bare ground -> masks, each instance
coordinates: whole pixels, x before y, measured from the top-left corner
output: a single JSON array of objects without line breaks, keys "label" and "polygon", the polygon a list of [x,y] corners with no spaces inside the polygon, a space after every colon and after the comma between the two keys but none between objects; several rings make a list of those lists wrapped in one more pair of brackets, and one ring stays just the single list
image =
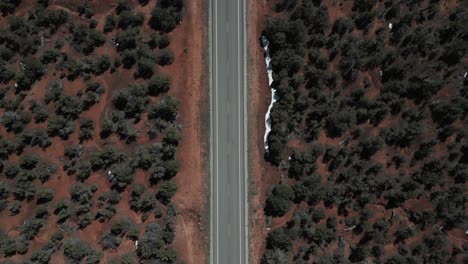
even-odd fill
[{"label": "bare ground", "polygon": [[[284,226],[301,206],[296,205],[282,218],[269,219],[264,215],[263,206],[272,185],[280,181],[281,172],[265,161],[264,156],[263,134],[265,130],[264,120],[268,105],[271,100],[264,60],[264,52],[260,45],[259,38],[263,29],[268,15],[273,15],[274,11],[270,9],[274,1],[264,0],[249,1],[248,8],[249,85],[249,128],[251,137],[249,142],[250,160],[250,175],[251,179],[250,194],[250,263],[260,263],[265,250],[265,240],[269,230],[277,227]],[[345,16],[349,11],[352,2],[326,0],[325,2],[329,11],[330,23],[334,22],[337,18]],[[365,76],[372,84],[367,95],[369,99],[377,98],[380,92],[381,84],[378,80],[378,71],[364,73],[361,82]],[[379,205],[374,205],[373,210],[376,214],[374,220],[381,218],[390,218],[392,213],[405,220],[405,213],[400,209],[392,212]],[[343,221],[336,227],[347,245],[346,254],[349,254],[350,246],[360,239],[351,232],[342,232],[346,227]],[[373,127],[369,124],[364,126],[369,133],[374,135],[382,128],[392,126],[397,118],[387,118],[377,127]],[[325,132],[321,131],[317,142],[323,145],[337,146],[341,139],[332,139],[326,136]],[[391,150],[387,149],[376,153],[374,159],[384,164],[391,157]],[[458,229],[447,233],[449,237],[458,243],[465,241],[462,230]],[[321,175],[324,182],[329,174],[326,164],[319,159],[317,173]],[[428,207],[423,200],[407,201],[403,208],[417,207],[427,209]],[[301,150],[305,143],[293,138],[286,146],[293,149]],[[378,28],[387,26],[377,19],[373,24],[369,34],[373,35]],[[337,215],[337,207],[325,208],[322,203],[318,207],[325,209],[327,215]],[[387,255],[396,254],[396,247],[388,244],[385,249]],[[441,13],[451,4],[457,1],[446,1],[441,7]],[[411,158],[413,151],[408,149],[401,152]],[[337,220],[344,220],[346,217],[338,216]],[[436,154],[444,151],[435,148]],[[415,239],[415,244],[421,241]],[[446,92],[443,89],[440,93]],[[337,243],[331,247],[336,247]]]},{"label": "bare ground", "polygon": [[[180,164],[180,170],[175,179],[178,189],[173,201],[179,211],[178,221],[176,227],[176,235],[173,245],[179,254],[179,260],[185,263],[206,263],[206,254],[207,234],[203,229],[207,223],[206,212],[207,193],[205,164],[206,144],[203,140],[208,135],[205,126],[208,108],[207,92],[205,78],[205,27],[204,0],[186,1],[186,12],[182,23],[170,35],[171,42],[170,47],[174,52],[175,60],[172,65],[159,68],[155,71],[169,75],[173,81],[169,94],[176,96],[181,102],[178,122],[182,124],[182,140],[177,152],[177,158]],[[115,74],[106,73],[99,77],[99,82],[104,86],[106,93],[102,95],[99,102],[88,111],[82,114],[79,118],[92,118],[96,123],[96,136],[99,132],[102,119],[111,114],[110,98],[115,91],[125,87],[129,83],[138,82],[133,79],[133,72],[119,68]],[[45,150],[37,148],[30,149],[58,165],[58,175],[42,186],[55,189],[55,200],[69,198],[68,189],[75,181],[74,177],[70,177],[61,169],[61,158],[65,145],[78,143],[78,133],[73,133],[68,140],[64,141],[54,138],[51,146]],[[98,248],[98,242],[103,233],[107,231],[112,222],[100,223],[95,221],[85,229],[77,232],[77,236]],[[7,212],[1,212],[0,217],[4,229],[14,233],[16,228],[34,212],[34,203],[28,203],[23,208],[21,213],[15,217],[7,216]],[[57,228],[55,216],[51,215],[48,221],[31,244],[28,254],[39,248],[49,241],[51,235]],[[141,220],[141,214],[131,211],[128,203],[130,191],[126,190],[122,195],[122,200],[117,206],[118,214],[125,215],[135,221],[143,232],[147,223],[153,221],[153,216],[144,224]],[[46,87],[50,81],[55,79],[52,68],[33,88],[30,97],[37,99],[42,98]],[[95,17],[100,28],[105,17],[113,7],[114,1],[94,1],[96,9]],[[116,251],[104,251],[102,263],[106,263],[114,256],[135,250],[133,242],[125,239]],[[111,144],[120,149],[129,148],[115,136],[111,136],[108,140],[97,139],[82,143],[86,147],[96,147],[106,144]],[[98,184],[100,193],[109,191],[110,183],[99,173],[95,173],[85,182]],[[64,9],[76,18],[75,8],[68,6],[78,1],[51,0],[50,8]],[[81,89],[86,85],[84,81],[78,79],[72,82],[64,80],[66,91]],[[32,0],[25,0],[15,13],[23,16],[36,2]],[[106,43],[103,47],[96,49],[96,53],[115,56],[115,50]],[[137,171],[134,182],[147,184],[146,174],[141,171]],[[143,7],[135,6],[135,10],[143,12],[147,19],[154,3]],[[51,263],[65,263],[64,255],[57,253],[52,255]],[[150,143],[148,137],[143,135],[138,138],[138,144]],[[62,51],[69,53],[77,53],[67,44]],[[51,42],[67,32],[62,29]],[[11,260],[22,260],[25,256],[15,255]],[[0,17],[0,26],[5,26],[6,19]],[[145,116],[135,127],[144,126]],[[143,31],[151,31],[146,23]],[[4,135],[8,133],[1,127],[0,132]],[[30,124],[27,128],[37,126],[36,124]]]},{"label": "bare ground", "polygon": [[248,30],[249,70],[249,131],[251,136],[249,140],[250,164],[250,189],[249,193],[250,201],[250,226],[249,230],[250,238],[250,263],[259,263],[263,254],[265,239],[267,232],[266,220],[263,211],[263,205],[266,198],[267,189],[275,179],[274,175],[279,173],[275,169],[267,164],[264,159],[264,155],[263,134],[265,130],[264,120],[268,105],[271,99],[266,72],[264,57],[264,52],[260,45],[259,39],[265,20],[265,16],[269,8],[266,0],[248,1],[248,20],[247,24]]},{"label": "bare ground", "polygon": [[204,25],[206,5],[204,1],[186,1],[186,12],[183,22],[170,34],[172,48],[175,52],[175,62],[168,67],[164,67],[161,71],[170,75],[172,80],[172,87],[170,93],[177,96],[182,102],[179,115],[179,121],[182,125],[182,140],[178,148],[177,157],[180,163],[180,170],[175,179],[177,183],[178,190],[174,198],[174,202],[179,210],[179,214],[174,245],[180,255],[180,259],[188,263],[206,263],[206,255],[207,233],[203,230],[207,223],[207,192],[206,173],[204,165],[206,161],[206,139],[208,135],[208,130],[206,126],[206,114],[208,109],[207,86],[205,75],[205,38],[206,34]]}]

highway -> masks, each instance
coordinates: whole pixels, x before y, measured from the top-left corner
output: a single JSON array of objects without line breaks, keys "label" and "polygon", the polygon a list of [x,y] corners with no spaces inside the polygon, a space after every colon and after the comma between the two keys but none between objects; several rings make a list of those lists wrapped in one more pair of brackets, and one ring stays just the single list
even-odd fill
[{"label": "highway", "polygon": [[245,0],[210,0],[209,37],[210,69],[210,100],[211,105],[210,118],[210,211],[210,263],[221,264],[248,264],[248,222],[247,183],[247,127],[246,78],[247,74],[245,66],[246,56]]}]

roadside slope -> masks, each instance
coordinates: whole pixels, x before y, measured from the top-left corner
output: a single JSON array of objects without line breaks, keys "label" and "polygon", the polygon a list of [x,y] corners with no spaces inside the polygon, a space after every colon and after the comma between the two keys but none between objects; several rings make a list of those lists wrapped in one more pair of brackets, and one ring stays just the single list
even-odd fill
[{"label": "roadside slope", "polygon": [[[206,132],[203,128],[205,123],[208,102],[205,75],[205,39],[206,35],[205,28],[205,14],[206,0],[186,1],[186,13],[183,21],[171,35],[171,44],[177,52],[174,64],[162,69],[173,78],[173,87],[170,92],[180,98],[183,103],[180,110],[180,122],[182,126],[182,139],[178,153],[178,159],[180,163],[180,170],[175,179],[179,188],[174,198],[174,202],[179,210],[179,214],[174,245],[185,263],[204,263],[206,259],[206,251],[207,236],[202,229],[206,224],[206,204],[207,192],[205,164],[206,160],[206,146],[204,141],[207,137]],[[177,72],[177,76],[170,73]]]},{"label": "roadside slope", "polygon": [[266,163],[263,158],[264,152],[263,133],[265,130],[265,112],[267,111],[270,95],[264,59],[264,52],[260,45],[259,37],[264,26],[265,16],[267,15],[268,5],[267,0],[260,0],[256,1],[249,1],[247,14],[248,42],[248,70],[249,74],[248,78],[249,94],[248,110],[249,118],[249,132],[250,188],[249,192],[250,210],[249,214],[250,218],[250,257],[251,263],[259,263],[263,254],[263,250],[267,231],[265,217],[263,211],[263,205],[265,200],[266,188],[271,184],[273,168]]}]

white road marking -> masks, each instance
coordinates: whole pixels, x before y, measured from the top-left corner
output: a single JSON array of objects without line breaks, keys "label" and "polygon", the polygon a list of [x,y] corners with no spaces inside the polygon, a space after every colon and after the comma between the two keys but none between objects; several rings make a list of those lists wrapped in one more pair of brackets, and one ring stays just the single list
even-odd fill
[{"label": "white road marking", "polygon": [[[239,214],[238,212],[239,218],[239,248],[242,253],[242,243],[243,239],[242,230],[242,199],[241,201],[242,194],[241,175],[238,176],[239,186]],[[240,14],[240,7],[238,7],[238,55],[242,54],[241,51],[241,46],[240,41],[241,37]],[[239,126],[238,124],[239,130],[239,143],[242,142],[241,135],[242,135],[241,128],[241,117],[239,114]],[[241,75],[241,65],[243,57],[238,56],[239,61],[238,64],[238,74]],[[239,111],[241,107],[241,103],[240,100],[242,95],[238,95]],[[241,152],[239,148],[239,166],[242,160],[241,156]],[[240,77],[239,82],[240,86],[244,85],[242,79]],[[239,263],[243,264],[242,263],[242,258],[239,258]],[[243,89],[238,89],[238,92],[242,93]],[[239,168],[239,173],[242,174],[241,168]],[[241,2],[242,1],[237,2],[240,4]]]},{"label": "white road marking", "polygon": [[[216,163],[216,222],[216,252],[219,252],[219,196],[219,192],[218,194],[219,186],[218,176],[219,174],[219,167]],[[215,135],[216,149],[215,147],[216,157],[218,157],[218,152],[219,154],[218,145],[218,116],[217,112],[218,108],[218,100],[215,100],[215,112],[214,110],[216,124],[215,127]],[[217,59],[218,55],[218,48],[215,44],[215,67],[216,71],[215,82],[215,90],[216,94],[215,98],[217,97],[218,89],[219,82],[218,81],[217,75],[218,63]],[[214,31],[216,42],[217,42],[217,14],[216,2],[218,1],[214,1],[215,11]],[[216,263],[219,263],[219,254],[216,254]],[[216,161],[217,162],[217,158]]]}]

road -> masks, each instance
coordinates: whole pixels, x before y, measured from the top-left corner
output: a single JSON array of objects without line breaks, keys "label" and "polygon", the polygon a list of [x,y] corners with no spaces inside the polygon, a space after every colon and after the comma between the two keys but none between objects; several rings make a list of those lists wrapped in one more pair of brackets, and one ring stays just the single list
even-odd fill
[{"label": "road", "polygon": [[246,55],[245,0],[210,0],[210,35],[209,39],[210,47],[210,92],[211,106],[210,169],[211,180],[210,223],[210,262],[217,264],[248,264],[248,239],[247,166],[247,129],[246,104]]}]

